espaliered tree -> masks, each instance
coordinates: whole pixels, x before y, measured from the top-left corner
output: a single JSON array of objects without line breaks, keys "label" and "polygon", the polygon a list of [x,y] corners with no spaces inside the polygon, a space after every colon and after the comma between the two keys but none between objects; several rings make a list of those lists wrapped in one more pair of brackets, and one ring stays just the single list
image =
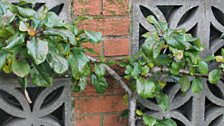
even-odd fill
[{"label": "espaliered tree", "polygon": [[[102,37],[101,33],[77,29],[78,22],[89,18],[83,17],[77,18],[73,23],[69,24],[60,19],[54,12],[49,12],[48,8],[44,7],[40,10],[36,11],[34,8],[35,3],[31,0],[22,0],[16,5],[10,3],[5,0],[0,0],[0,71],[9,74],[17,75],[19,84],[20,84],[29,103],[32,103],[26,90],[29,78],[34,85],[44,87],[51,86],[53,81],[53,77],[61,75],[68,75],[71,79],[74,92],[80,92],[84,90],[87,84],[87,79],[90,78],[93,85],[98,93],[103,93],[108,86],[107,82],[105,78],[105,73],[110,74],[127,93],[129,98],[129,126],[135,126],[136,118],[136,114],[141,118],[146,126],[176,126],[176,122],[171,119],[158,119],[139,110],[136,110],[137,99],[141,97],[143,99],[155,99],[162,110],[166,111],[169,107],[169,97],[163,92],[163,88],[171,81],[175,82],[180,85],[181,91],[186,92],[191,88],[192,92],[199,94],[203,87],[202,79],[208,79],[211,84],[217,84],[219,80],[223,79],[222,75],[224,67],[224,49],[221,56],[211,56],[206,59],[200,58],[200,53],[203,49],[200,39],[194,37],[183,29],[170,29],[167,23],[158,21],[151,15],[147,19],[155,28],[155,29],[143,35],[146,41],[142,44],[138,53],[127,61],[118,63],[120,66],[125,68],[125,76],[121,76],[109,66],[105,63],[103,58],[96,59],[86,55],[86,52],[95,53],[94,49],[88,48],[84,48],[81,44],[89,42],[93,44],[98,43],[102,41]],[[220,64],[217,68],[209,71],[207,61],[214,60]]]}]

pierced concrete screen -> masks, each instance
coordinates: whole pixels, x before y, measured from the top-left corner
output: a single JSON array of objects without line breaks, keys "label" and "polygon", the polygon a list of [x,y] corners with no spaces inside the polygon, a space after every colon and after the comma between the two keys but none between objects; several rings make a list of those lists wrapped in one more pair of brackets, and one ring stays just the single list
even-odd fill
[{"label": "pierced concrete screen", "polygon": [[[71,21],[71,14],[72,10],[71,7],[72,3],[71,5],[71,0],[36,0],[37,3],[35,7],[36,10],[40,9],[43,5],[45,5],[52,11],[56,13],[63,19],[67,22]],[[8,0],[13,3],[18,3],[18,0]]]},{"label": "pierced concrete screen", "polygon": [[[224,41],[219,38],[221,34],[224,30],[224,0],[133,0],[132,17],[133,26],[132,41],[132,52],[133,54],[137,52],[140,45],[144,42],[144,38],[140,36],[148,31],[152,30],[152,28],[146,20],[147,15],[154,15],[159,19],[168,22],[171,28],[184,28],[190,33],[201,38],[201,40],[206,47],[203,56],[213,53],[219,54],[221,49],[224,45]],[[158,106],[152,101],[146,100],[140,100],[141,104],[139,104],[139,107],[149,113],[161,118],[164,117],[170,117],[174,119],[178,122],[178,126],[224,126],[224,84],[220,82],[217,86],[212,85],[205,81],[204,84],[204,89],[202,93],[198,95],[194,94],[190,91],[183,95],[180,91],[179,85],[174,85],[173,83],[167,84],[170,86],[165,88],[165,92],[169,93],[170,101],[170,110],[166,112],[162,112]]]},{"label": "pierced concrete screen", "polygon": [[[33,103],[29,104],[25,98],[24,94],[19,85],[17,81],[12,80],[12,78],[6,79],[7,75],[0,74],[0,126],[72,126],[72,110],[71,106],[72,106],[71,100],[70,80],[64,79],[59,79],[55,80],[53,86],[48,88],[43,88],[31,86],[27,88],[29,94]],[[51,11],[53,11],[66,21],[69,22],[71,18],[70,12],[70,8],[71,4],[70,0],[36,0],[37,2],[35,9],[37,10],[41,8],[45,3]],[[19,0],[8,0],[13,3],[17,3]]]},{"label": "pierced concrete screen", "polygon": [[29,104],[25,98],[21,89],[17,81],[6,80],[1,79],[0,82],[0,126],[72,126],[71,121],[71,108],[72,102],[71,104],[70,84],[70,80],[62,79],[54,81],[54,87],[45,88],[29,87],[27,89],[33,103]]}]

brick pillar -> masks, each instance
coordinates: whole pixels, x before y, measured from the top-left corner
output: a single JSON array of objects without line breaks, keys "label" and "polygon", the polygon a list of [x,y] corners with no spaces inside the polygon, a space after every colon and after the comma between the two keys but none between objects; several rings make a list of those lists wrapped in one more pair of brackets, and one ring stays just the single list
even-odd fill
[{"label": "brick pillar", "polygon": [[[79,28],[91,30],[98,31],[103,33],[104,40],[102,44],[96,45],[85,44],[85,46],[90,47],[94,47],[96,51],[103,55],[107,57],[121,57],[129,55],[129,23],[128,4],[128,0],[74,0],[74,14],[77,15],[91,16],[95,19],[85,21],[80,24]],[[110,82],[110,86],[107,92],[103,95],[96,94],[92,86],[89,86],[86,91],[80,94],[75,94],[75,115],[76,113],[75,122],[75,126],[127,126],[127,120],[120,119],[120,112],[127,108],[127,104],[123,102],[124,91],[115,83],[114,84],[112,79]]]}]

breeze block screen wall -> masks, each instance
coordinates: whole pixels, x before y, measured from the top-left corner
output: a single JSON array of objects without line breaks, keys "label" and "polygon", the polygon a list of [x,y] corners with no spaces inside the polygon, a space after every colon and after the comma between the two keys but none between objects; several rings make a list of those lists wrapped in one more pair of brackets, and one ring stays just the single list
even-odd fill
[{"label": "breeze block screen wall", "polygon": [[[132,54],[134,54],[138,51],[139,47],[144,41],[144,39],[141,35],[153,29],[146,20],[147,15],[153,15],[160,20],[168,22],[171,28],[184,28],[190,33],[200,38],[206,48],[202,55],[204,56],[208,55],[212,53],[219,54],[221,49],[224,45],[224,41],[219,38],[221,34],[224,30],[224,0],[133,0],[132,7],[132,44],[131,46],[132,50]],[[205,79],[203,90],[200,94],[194,94],[190,91],[185,94],[181,93],[179,85],[175,85],[171,83],[166,87],[164,91],[169,94],[170,100],[170,108],[168,112],[163,112],[153,101],[147,100],[140,100],[139,108],[144,111],[154,115],[160,118],[166,117],[170,117],[174,119],[178,122],[178,126],[221,126],[224,124],[224,120],[223,116],[224,112],[224,85],[221,81],[218,85],[210,85]],[[143,125],[139,123],[138,126]],[[212,62],[211,65],[212,68]]]},{"label": "breeze block screen wall", "polygon": [[[17,81],[14,76],[8,75],[4,75],[0,73],[0,126],[73,126],[72,113],[72,106],[71,83],[69,79],[63,78],[54,79],[53,86],[48,88],[38,87],[32,86],[31,81],[27,90],[33,103],[29,104],[25,97],[23,92],[20,87],[19,83]],[[71,0],[36,0],[37,4],[35,6],[36,11],[45,5],[50,9],[56,13],[66,21],[69,22],[71,19]],[[11,2],[16,4],[19,0],[8,0]]]}]

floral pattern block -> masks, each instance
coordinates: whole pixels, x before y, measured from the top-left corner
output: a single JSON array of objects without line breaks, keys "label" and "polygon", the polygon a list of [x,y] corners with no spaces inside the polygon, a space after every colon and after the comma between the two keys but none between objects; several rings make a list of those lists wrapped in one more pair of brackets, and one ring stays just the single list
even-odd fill
[{"label": "floral pattern block", "polygon": [[[153,30],[153,27],[147,22],[146,17],[150,15],[154,15],[158,19],[167,22],[171,28],[185,28],[187,31],[195,36],[200,37],[201,41],[205,45],[205,49],[201,56],[205,56],[212,53],[220,54],[220,49],[224,46],[224,41],[219,38],[222,32],[224,32],[224,1],[220,0],[133,0],[132,7],[132,25],[133,29],[132,36],[132,53],[135,54],[138,50],[140,45],[144,42],[144,38],[140,36],[149,31]],[[169,95],[170,99],[170,107],[168,111],[164,112],[157,106],[153,100],[144,100],[140,98],[139,99],[140,102],[138,107],[143,110],[149,114],[152,114],[160,118],[167,117],[172,118],[178,122],[178,126],[222,126],[224,122],[223,114],[224,112],[224,86],[222,82],[217,85],[213,85],[209,84],[205,79],[204,84],[203,91],[199,94],[193,94],[190,90],[184,94],[180,91],[180,86],[173,83],[168,84],[164,91]],[[141,125],[141,122],[137,122],[139,126]]]}]

